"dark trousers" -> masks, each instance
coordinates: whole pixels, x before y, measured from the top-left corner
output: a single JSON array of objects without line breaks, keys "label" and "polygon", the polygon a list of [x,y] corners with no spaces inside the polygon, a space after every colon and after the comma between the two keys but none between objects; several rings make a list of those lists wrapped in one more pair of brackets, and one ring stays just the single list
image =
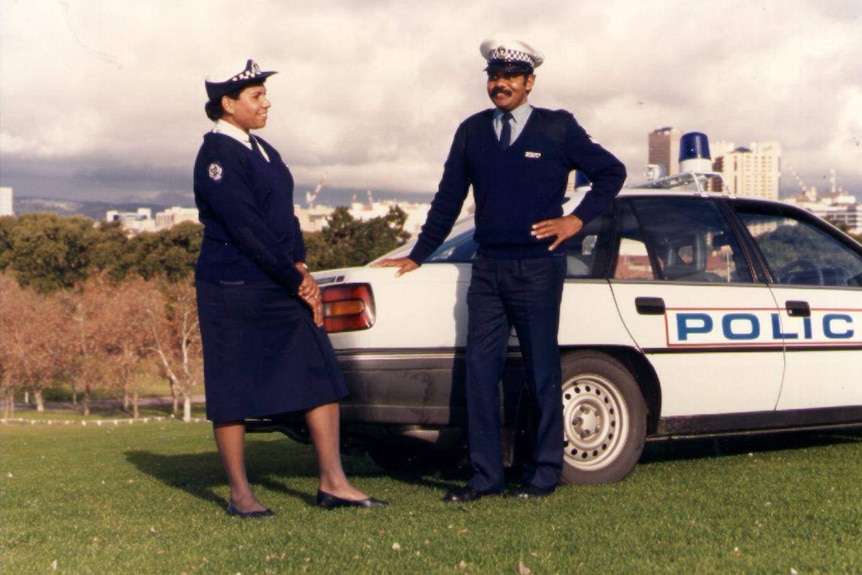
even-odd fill
[{"label": "dark trousers", "polygon": [[473,264],[471,281],[467,296],[468,312],[468,328],[466,352],[467,371],[466,388],[469,451],[473,474],[468,486],[483,492],[499,492],[505,490],[505,483],[501,441],[501,409],[500,384],[503,374],[508,341],[513,325],[518,338],[526,372],[527,384],[536,403],[537,423],[531,457],[525,467],[524,483],[542,489],[553,490],[559,482],[562,470],[563,440],[560,357],[557,339],[562,288],[566,271],[566,257],[553,256],[542,258],[515,260],[479,257]]}]

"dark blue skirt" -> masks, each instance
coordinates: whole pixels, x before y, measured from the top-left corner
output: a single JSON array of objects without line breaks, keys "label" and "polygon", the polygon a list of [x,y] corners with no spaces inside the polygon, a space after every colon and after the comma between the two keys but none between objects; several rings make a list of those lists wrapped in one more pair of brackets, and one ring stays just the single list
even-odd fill
[{"label": "dark blue skirt", "polygon": [[204,361],[204,372],[207,418],[214,422],[228,422],[289,412],[303,411],[344,398],[348,393],[337,359],[325,330],[314,325],[311,311],[284,288],[274,283],[246,285],[223,285],[200,282],[196,282]]}]

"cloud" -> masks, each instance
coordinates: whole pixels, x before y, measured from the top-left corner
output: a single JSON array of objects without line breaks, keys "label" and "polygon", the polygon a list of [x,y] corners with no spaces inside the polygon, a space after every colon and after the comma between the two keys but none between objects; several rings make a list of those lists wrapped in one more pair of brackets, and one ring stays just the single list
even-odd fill
[{"label": "cloud", "polygon": [[622,158],[635,177],[646,162],[646,133],[665,124],[707,132],[712,138],[746,145],[752,141],[779,140],[787,163],[812,183],[833,167],[844,185],[862,191],[858,78],[862,77],[859,3],[854,1],[781,0],[731,0],[693,5],[680,0],[646,3],[610,0],[600,3],[445,1],[435,3],[259,0],[241,5],[224,0],[186,0],[142,3],[129,0],[0,0],[0,177],[24,183],[27,171],[53,163],[71,178],[82,176],[73,166],[86,163],[106,168],[112,183],[126,173],[133,185],[150,176],[153,186],[191,186],[191,163],[208,124],[203,113],[203,77],[227,67],[241,68],[248,57],[279,73],[267,83],[273,106],[269,126],[260,134],[278,147],[301,183],[308,184],[328,172],[328,181],[346,187],[410,191],[435,190],[455,128],[467,115],[488,106],[478,45],[484,37],[500,30],[517,34],[546,53],[531,100],[535,105],[570,109],[593,136]]}]

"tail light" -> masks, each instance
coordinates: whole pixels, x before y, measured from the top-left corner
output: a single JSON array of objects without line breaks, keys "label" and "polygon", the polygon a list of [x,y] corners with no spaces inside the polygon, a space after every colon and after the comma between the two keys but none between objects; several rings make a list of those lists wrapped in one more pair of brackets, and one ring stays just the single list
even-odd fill
[{"label": "tail light", "polygon": [[323,306],[324,326],[328,333],[333,333],[370,329],[374,324],[376,319],[373,293],[370,284],[347,284],[336,286],[328,286],[321,288]]}]

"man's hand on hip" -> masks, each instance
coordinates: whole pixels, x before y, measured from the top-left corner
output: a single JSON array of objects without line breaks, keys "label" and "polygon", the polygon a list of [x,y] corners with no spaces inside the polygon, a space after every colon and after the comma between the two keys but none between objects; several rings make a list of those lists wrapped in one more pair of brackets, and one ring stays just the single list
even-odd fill
[{"label": "man's hand on hip", "polygon": [[533,224],[531,234],[534,238],[541,239],[552,237],[556,238],[553,243],[549,246],[549,251],[553,251],[561,244],[578,233],[583,227],[583,223],[581,219],[574,215],[567,215],[562,217],[546,220]]}]

